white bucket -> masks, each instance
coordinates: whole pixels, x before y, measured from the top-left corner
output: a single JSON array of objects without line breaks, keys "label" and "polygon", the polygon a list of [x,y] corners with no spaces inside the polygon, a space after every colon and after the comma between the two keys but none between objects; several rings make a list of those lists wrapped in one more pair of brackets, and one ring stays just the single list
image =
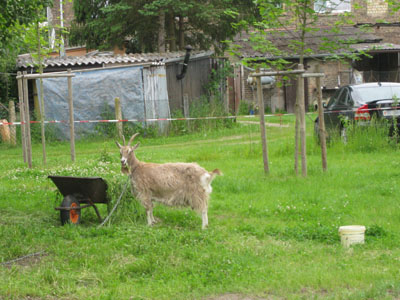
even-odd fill
[{"label": "white bucket", "polygon": [[341,243],[344,247],[348,247],[353,244],[363,244],[364,240],[365,226],[357,225],[351,225],[349,226],[343,226],[339,227],[339,234],[341,238]]}]

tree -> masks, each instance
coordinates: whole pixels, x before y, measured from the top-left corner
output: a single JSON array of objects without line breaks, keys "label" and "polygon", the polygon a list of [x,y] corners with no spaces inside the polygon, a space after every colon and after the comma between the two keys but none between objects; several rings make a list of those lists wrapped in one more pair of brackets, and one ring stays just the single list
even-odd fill
[{"label": "tree", "polygon": [[19,1],[9,0],[2,0],[2,8],[0,12],[0,81],[0,102],[8,105],[9,98],[11,99],[16,98],[16,87],[15,77],[10,76],[16,72],[15,65],[17,55],[26,50],[26,46],[24,42],[24,36],[26,33],[26,27],[32,22],[37,19],[38,11],[43,12],[45,7],[51,2],[48,0],[23,0]]},{"label": "tree", "polygon": [[[208,49],[213,45],[217,50],[224,46],[221,41],[233,36],[237,31],[229,24],[240,21],[241,17],[249,21],[258,15],[252,0],[241,1],[237,0],[228,0],[222,1],[212,0],[208,1],[204,0],[141,0],[137,1],[123,0],[83,0],[74,2],[76,21],[71,30],[71,37],[70,42],[74,44],[86,44],[87,48],[111,49],[115,46],[124,46],[131,52],[152,52],[166,49],[170,51],[183,50],[185,45],[189,44],[200,49]],[[239,12],[235,17],[224,13],[227,8]]]},{"label": "tree", "polygon": [[[257,68],[265,68],[279,70],[293,68],[293,62],[281,57],[297,57],[300,65],[304,65],[304,58],[314,53],[315,49],[306,44],[306,39],[315,36],[322,32],[329,33],[329,37],[322,38],[318,47],[326,52],[332,53],[332,58],[339,59],[344,56],[356,59],[359,57],[349,49],[352,42],[355,42],[350,39],[343,40],[340,38],[341,26],[352,24],[352,14],[349,12],[342,12],[338,17],[337,21],[328,28],[321,28],[321,19],[325,13],[335,9],[339,5],[350,3],[348,0],[320,0],[316,1],[308,0],[258,0],[257,3],[259,11],[261,17],[261,21],[250,23],[243,22],[239,25],[245,25],[253,31],[249,41],[253,48],[261,52],[270,54],[271,59],[267,59],[251,58],[244,60],[244,63],[253,65]],[[304,94],[300,93],[301,87],[304,82],[298,79],[297,95],[295,113],[296,111],[295,140],[295,170],[297,174],[298,166],[299,138],[300,139],[302,159],[302,172],[303,176],[307,176],[304,104]],[[288,52],[280,46],[281,39],[288,41],[287,46]],[[234,54],[240,53],[240,50],[234,44],[232,48]]]}]

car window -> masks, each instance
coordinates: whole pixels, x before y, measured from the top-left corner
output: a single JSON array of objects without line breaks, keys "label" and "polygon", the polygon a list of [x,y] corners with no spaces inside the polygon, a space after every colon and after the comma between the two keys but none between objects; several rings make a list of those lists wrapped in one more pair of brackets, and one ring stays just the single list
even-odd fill
[{"label": "car window", "polygon": [[350,91],[346,88],[343,88],[342,92],[339,97],[337,103],[338,106],[344,106],[348,104],[349,92]]},{"label": "car window", "polygon": [[337,102],[341,92],[342,92],[342,89],[338,89],[335,93],[330,99],[327,105],[327,108],[330,108],[338,104],[337,103]]}]

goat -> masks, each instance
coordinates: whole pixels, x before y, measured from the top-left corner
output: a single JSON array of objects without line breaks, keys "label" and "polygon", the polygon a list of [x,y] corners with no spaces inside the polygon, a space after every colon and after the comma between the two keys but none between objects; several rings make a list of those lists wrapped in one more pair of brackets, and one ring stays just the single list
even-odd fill
[{"label": "goat", "polygon": [[190,207],[202,215],[202,230],[208,226],[208,206],[209,196],[212,191],[211,182],[218,175],[223,175],[218,168],[210,172],[207,171],[196,163],[167,163],[161,164],[140,162],[135,155],[135,151],[138,147],[140,143],[130,147],[130,145],[139,133],[135,133],[130,139],[125,147],[125,137],[123,140],[123,146],[116,142],[120,150],[121,172],[130,176],[131,188],[132,193],[140,202],[146,210],[147,220],[148,225],[151,226],[156,222],[153,215],[153,201],[161,203],[170,206],[181,206]]}]

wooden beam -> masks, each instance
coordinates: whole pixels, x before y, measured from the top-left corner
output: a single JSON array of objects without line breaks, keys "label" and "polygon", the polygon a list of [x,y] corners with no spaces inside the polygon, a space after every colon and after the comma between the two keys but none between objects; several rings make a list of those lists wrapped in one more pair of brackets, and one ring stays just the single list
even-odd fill
[{"label": "wooden beam", "polygon": [[16,76],[16,79],[24,78],[27,79],[31,79],[48,78],[67,77],[75,77],[75,74],[71,73],[66,74],[64,73],[45,73],[43,74],[25,74],[18,76]]},{"label": "wooden beam", "polygon": [[325,74],[323,73],[303,73],[301,76],[304,78],[318,78],[325,77]]},{"label": "wooden beam", "polygon": [[305,70],[303,69],[297,69],[299,70],[285,71],[277,71],[261,72],[253,73],[249,75],[251,77],[255,77],[270,76],[290,75],[291,74],[301,74],[305,72]]}]

